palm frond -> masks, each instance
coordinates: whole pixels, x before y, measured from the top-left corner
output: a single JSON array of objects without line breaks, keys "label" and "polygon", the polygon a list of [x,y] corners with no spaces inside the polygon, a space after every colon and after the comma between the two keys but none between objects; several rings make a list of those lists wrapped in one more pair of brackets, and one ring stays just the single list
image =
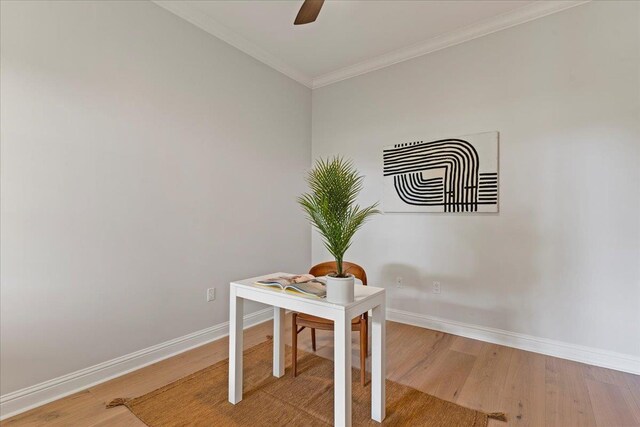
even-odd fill
[{"label": "palm frond", "polygon": [[309,221],[319,232],[323,239],[324,245],[336,260],[339,276],[343,276],[342,263],[345,252],[349,249],[354,235],[370,217],[381,212],[377,208],[377,203],[363,209],[355,203],[362,188],[364,176],[359,175],[352,162],[337,156],[330,159],[319,159],[307,175],[307,182],[311,191],[300,196],[298,202],[305,212]]}]

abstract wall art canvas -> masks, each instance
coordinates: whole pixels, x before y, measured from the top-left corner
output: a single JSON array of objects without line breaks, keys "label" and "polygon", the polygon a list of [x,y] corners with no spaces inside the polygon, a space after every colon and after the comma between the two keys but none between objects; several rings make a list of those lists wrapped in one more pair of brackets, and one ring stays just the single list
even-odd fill
[{"label": "abstract wall art canvas", "polygon": [[487,132],[459,137],[394,144],[383,148],[383,169],[384,177],[383,208],[385,212],[406,212],[485,213],[498,212],[499,173],[498,168],[498,132]]}]

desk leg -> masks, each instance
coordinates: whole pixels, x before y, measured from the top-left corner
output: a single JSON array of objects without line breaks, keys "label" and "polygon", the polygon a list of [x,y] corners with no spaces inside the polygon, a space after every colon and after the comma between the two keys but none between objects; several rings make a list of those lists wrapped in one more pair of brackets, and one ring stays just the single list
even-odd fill
[{"label": "desk leg", "polygon": [[371,356],[372,348],[372,332],[371,334],[372,328],[372,312],[370,309],[369,314],[367,320],[367,332],[368,330],[367,339],[367,351],[368,349],[367,356]]},{"label": "desk leg", "polygon": [[273,342],[273,375],[278,378],[283,376],[285,372],[285,344],[284,340],[285,328],[285,310],[278,307],[274,307],[274,318],[273,323],[274,327]]},{"label": "desk leg", "polygon": [[381,422],[385,419],[385,378],[386,374],[385,363],[385,336],[386,332],[385,313],[385,304],[384,302],[373,309],[372,316],[372,378],[371,382],[372,386],[371,391],[372,395],[371,400],[371,416],[373,420]]},{"label": "desk leg", "polygon": [[236,292],[235,287],[230,286],[230,302],[229,347],[229,402],[236,404],[242,400],[243,388],[243,306],[244,300],[236,296]]},{"label": "desk leg", "polygon": [[347,427],[351,426],[352,418],[352,379],[351,356],[351,325],[349,320],[344,312],[343,316],[335,321],[334,336],[334,423],[335,427]]}]

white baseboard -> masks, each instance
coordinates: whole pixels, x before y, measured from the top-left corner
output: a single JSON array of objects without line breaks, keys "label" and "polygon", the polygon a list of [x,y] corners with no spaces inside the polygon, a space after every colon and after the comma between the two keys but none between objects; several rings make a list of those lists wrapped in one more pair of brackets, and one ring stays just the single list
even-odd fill
[{"label": "white baseboard", "polygon": [[[216,340],[228,335],[228,321],[217,325],[84,369],[32,386],[0,396],[0,420],[2,420],[109,380]],[[497,344],[635,374],[640,374],[640,357],[526,335],[509,331],[475,325],[393,309],[387,309],[387,319],[398,322]],[[271,319],[273,313],[271,307],[245,316],[244,321],[245,329]]]},{"label": "white baseboard", "polygon": [[470,324],[419,314],[393,309],[387,309],[387,319],[393,321],[430,329],[478,340],[542,354],[621,371],[640,375],[640,357],[584,346],[532,336],[514,332]]},{"label": "white baseboard", "polygon": [[[228,321],[142,350],[141,350],[32,386],[0,396],[0,420],[2,420],[101,383],[200,346],[228,335],[229,328]],[[243,316],[245,329],[271,319],[273,315],[272,307]]]}]

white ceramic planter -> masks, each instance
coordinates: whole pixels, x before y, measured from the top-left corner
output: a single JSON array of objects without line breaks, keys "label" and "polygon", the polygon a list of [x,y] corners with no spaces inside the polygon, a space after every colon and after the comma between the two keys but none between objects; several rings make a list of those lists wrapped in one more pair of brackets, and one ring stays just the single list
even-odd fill
[{"label": "white ceramic planter", "polygon": [[326,300],[333,303],[346,304],[354,301],[354,285],[355,283],[354,276],[349,274],[348,277],[344,278],[333,277],[329,275],[326,278],[326,289],[327,293]]}]

